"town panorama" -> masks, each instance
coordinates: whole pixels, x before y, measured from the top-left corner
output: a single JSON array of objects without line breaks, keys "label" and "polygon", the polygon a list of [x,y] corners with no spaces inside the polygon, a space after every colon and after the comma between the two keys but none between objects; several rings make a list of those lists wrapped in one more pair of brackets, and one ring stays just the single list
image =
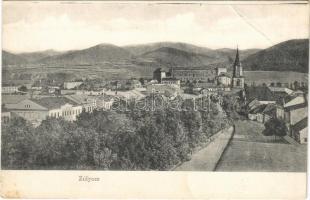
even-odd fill
[{"label": "town panorama", "polygon": [[[208,5],[119,5],[99,5],[95,8],[92,4],[82,6],[77,4],[55,4],[55,10],[41,3],[29,6],[7,2],[4,7],[13,12],[4,12],[2,64],[1,107],[1,168],[9,170],[105,170],[148,171],[153,170],[168,171],[291,172],[306,172],[308,127],[308,88],[309,42],[306,31],[300,26],[304,10],[303,5],[295,5],[276,7],[267,6],[255,9],[249,6],[221,7],[220,17],[216,6]],[[288,11],[297,10],[288,18]],[[90,178],[81,176],[81,180],[90,180]],[[282,23],[274,27],[279,18]]]}]

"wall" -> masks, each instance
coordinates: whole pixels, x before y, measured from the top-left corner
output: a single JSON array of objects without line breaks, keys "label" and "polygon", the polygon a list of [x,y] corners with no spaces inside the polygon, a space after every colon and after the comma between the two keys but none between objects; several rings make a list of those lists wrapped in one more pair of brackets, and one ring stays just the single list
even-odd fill
[{"label": "wall", "polygon": [[307,107],[303,108],[301,108],[294,110],[290,111],[290,116],[289,114],[290,120],[290,125],[294,125],[295,124],[306,117],[307,117],[308,114]]}]

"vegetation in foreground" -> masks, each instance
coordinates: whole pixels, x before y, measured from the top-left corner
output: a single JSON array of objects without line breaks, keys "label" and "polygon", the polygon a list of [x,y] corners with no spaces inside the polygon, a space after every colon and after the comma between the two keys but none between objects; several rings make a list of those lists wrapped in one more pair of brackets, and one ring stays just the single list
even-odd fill
[{"label": "vegetation in foreground", "polygon": [[[23,119],[19,118],[13,119],[8,126],[2,127],[2,168],[7,169],[73,169],[128,170],[167,170],[178,163],[189,159],[192,150],[206,141],[206,139],[225,127],[229,124],[229,120],[220,112],[214,101],[211,100],[209,110],[201,109],[196,109],[178,110],[166,107],[154,111],[142,110],[137,110],[130,106],[126,111],[95,111],[92,113],[82,113],[76,122],[68,122],[61,119],[50,118],[42,122],[40,126],[34,128]],[[181,106],[186,106],[191,105],[192,101],[185,101]]]}]

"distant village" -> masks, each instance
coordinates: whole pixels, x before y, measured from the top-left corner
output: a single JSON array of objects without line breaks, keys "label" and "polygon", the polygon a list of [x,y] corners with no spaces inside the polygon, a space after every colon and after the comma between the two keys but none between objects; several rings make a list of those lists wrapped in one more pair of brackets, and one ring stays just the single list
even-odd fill
[{"label": "distant village", "polygon": [[260,123],[264,123],[273,118],[284,120],[288,130],[288,135],[284,137],[289,141],[302,144],[307,143],[307,112],[308,106],[307,89],[307,84],[298,82],[286,83],[272,82],[260,85],[246,85],[242,66],[240,62],[238,48],[231,72],[230,67],[206,68],[192,68],[170,67],[167,71],[167,68],[157,68],[153,73],[153,79],[148,79],[144,78],[124,80],[100,81],[85,79],[60,82],[54,81],[39,80],[31,84],[11,84],[2,83],[2,111],[1,113],[2,125],[7,124],[13,117],[21,117],[25,119],[35,126],[39,126],[41,122],[49,117],[60,118],[69,121],[75,121],[82,112],[92,112],[95,110],[110,110],[117,99],[142,99],[154,93],[169,99],[173,99],[179,96],[184,99],[194,99],[199,97],[212,95],[220,97],[224,95],[234,94],[238,94],[244,99],[246,106],[246,117],[250,120],[256,121]]}]

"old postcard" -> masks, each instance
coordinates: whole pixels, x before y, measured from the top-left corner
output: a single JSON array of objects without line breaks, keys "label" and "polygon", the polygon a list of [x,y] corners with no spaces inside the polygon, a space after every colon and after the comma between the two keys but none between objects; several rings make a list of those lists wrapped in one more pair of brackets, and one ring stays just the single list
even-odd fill
[{"label": "old postcard", "polygon": [[206,2],[184,1],[180,2],[112,1],[3,1],[2,38],[1,127],[1,196],[7,198],[191,198],[306,199],[308,115],[309,19],[309,5],[306,1],[284,2],[277,1],[271,2],[252,1],[234,2]]}]

